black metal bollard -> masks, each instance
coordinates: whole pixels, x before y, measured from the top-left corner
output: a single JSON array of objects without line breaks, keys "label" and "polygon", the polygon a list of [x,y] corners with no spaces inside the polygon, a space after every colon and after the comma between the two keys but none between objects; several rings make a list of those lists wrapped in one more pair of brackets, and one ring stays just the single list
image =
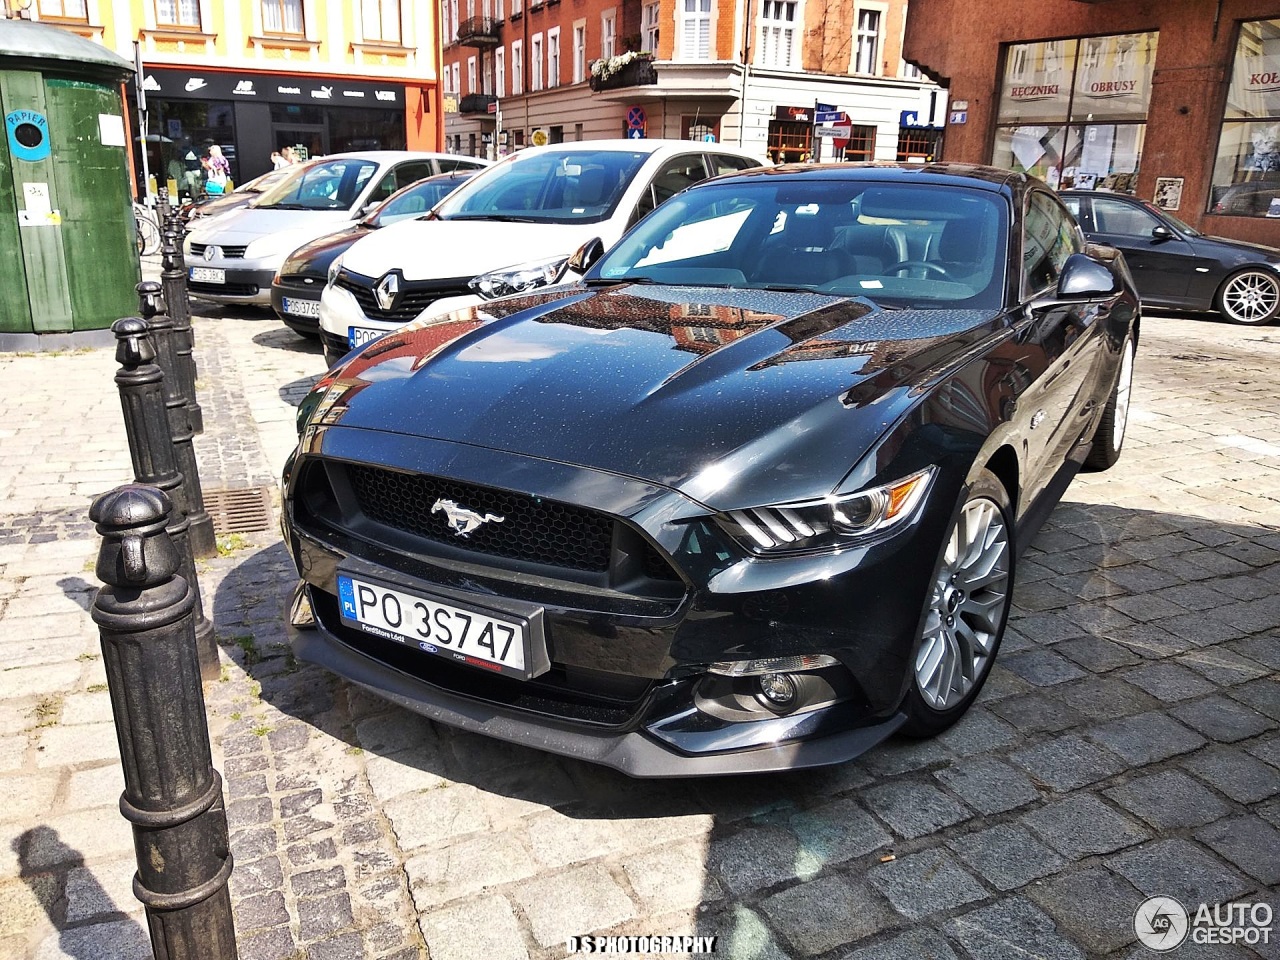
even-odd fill
[{"label": "black metal bollard", "polygon": [[116,360],[122,365],[114,376],[120,395],[136,482],[153,485],[173,497],[176,507],[171,514],[169,532],[181,559],[183,576],[193,589],[195,596],[194,630],[202,673],[206,680],[218,677],[220,670],[217,643],[212,624],[204,616],[189,535],[188,504],[185,479],[178,468],[168,413],[165,404],[162,370],[154,363],[156,354],[145,320],[134,317],[120,319],[112,326],[117,342]]},{"label": "black metal bollard", "polygon": [[177,370],[178,362],[175,350],[175,337],[171,319],[159,311],[160,285],[153,281],[143,281],[137,285],[141,313],[146,322],[155,353],[155,361],[163,373],[163,390],[177,467],[183,478],[186,511],[192,555],[196,557],[211,557],[216,555],[217,549],[213,522],[205,508],[201,483],[192,440],[193,435],[188,404],[180,392]]},{"label": "black metal bollard", "polygon": [[228,886],[232,866],[221,779],[213,766],[192,621],[197,590],[180,574],[181,557],[166,529],[173,506],[162,490],[142,485],[125,485],[96,498],[89,513],[103,539],[95,571],[104,585],[95,598],[91,614],[98,626],[125,780],[119,810],[132,824],[138,869],[133,882],[134,894],[145,906],[154,956],[168,960],[234,960],[238,957]]},{"label": "black metal bollard", "polygon": [[195,383],[197,374],[193,353],[194,343],[185,263],[182,251],[182,228],[178,225],[176,212],[162,229],[162,271],[161,275],[166,311],[173,325],[179,391],[187,405],[192,432],[196,434],[203,433],[203,414],[197,399]]},{"label": "black metal bollard", "polygon": [[162,232],[171,215],[171,208],[167,184],[161,187],[158,191],[155,207],[157,222]]}]

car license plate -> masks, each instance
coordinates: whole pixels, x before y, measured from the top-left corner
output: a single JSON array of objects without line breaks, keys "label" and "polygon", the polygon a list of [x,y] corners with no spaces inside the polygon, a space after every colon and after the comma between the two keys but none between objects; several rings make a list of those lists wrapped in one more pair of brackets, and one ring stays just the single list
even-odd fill
[{"label": "car license plate", "polygon": [[337,580],[342,621],[365,632],[465,664],[526,679],[533,675],[528,622],[521,618],[495,615],[491,612],[462,607],[417,593],[410,593],[339,572]]},{"label": "car license plate", "polygon": [[353,349],[378,339],[385,335],[386,331],[355,326],[350,326],[348,339],[349,347]]},{"label": "car license plate", "polygon": [[202,267],[190,267],[190,279],[194,281],[220,284],[225,283],[225,272],[223,269]]},{"label": "car license plate", "polygon": [[318,318],[320,305],[318,300],[312,300],[284,297],[283,302],[284,312],[293,315],[305,317]]}]

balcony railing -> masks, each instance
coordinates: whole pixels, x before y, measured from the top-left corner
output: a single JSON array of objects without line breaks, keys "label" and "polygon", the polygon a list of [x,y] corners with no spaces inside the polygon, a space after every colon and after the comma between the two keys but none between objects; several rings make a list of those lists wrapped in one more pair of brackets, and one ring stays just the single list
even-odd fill
[{"label": "balcony railing", "polygon": [[495,46],[501,44],[501,30],[502,20],[481,16],[477,16],[460,21],[457,32],[457,42],[467,46],[480,47]]},{"label": "balcony railing", "polygon": [[[606,71],[610,61],[599,61],[593,65],[592,74],[589,78],[589,86],[592,91],[602,91],[644,85],[653,85],[657,83],[657,72],[651,55],[640,55],[612,71]],[[597,64],[607,68],[602,70]]]},{"label": "balcony railing", "polygon": [[486,114],[490,112],[489,107],[497,101],[497,97],[493,95],[479,94],[468,94],[461,97],[459,104],[459,114]]}]

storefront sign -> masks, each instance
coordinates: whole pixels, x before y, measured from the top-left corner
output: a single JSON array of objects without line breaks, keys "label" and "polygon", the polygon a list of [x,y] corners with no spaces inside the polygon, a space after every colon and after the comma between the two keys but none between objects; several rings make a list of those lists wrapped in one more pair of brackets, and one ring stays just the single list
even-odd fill
[{"label": "storefront sign", "polygon": [[813,112],[810,108],[794,106],[781,106],[776,108],[775,115],[775,119],[781,121],[802,122],[807,123],[812,121]]},{"label": "storefront sign", "polygon": [[344,104],[363,107],[402,108],[404,104],[404,83],[299,76],[295,74],[255,74],[220,72],[187,68],[168,68],[144,66],[143,89],[156,96],[176,99],[221,100],[258,100],[267,102]]}]

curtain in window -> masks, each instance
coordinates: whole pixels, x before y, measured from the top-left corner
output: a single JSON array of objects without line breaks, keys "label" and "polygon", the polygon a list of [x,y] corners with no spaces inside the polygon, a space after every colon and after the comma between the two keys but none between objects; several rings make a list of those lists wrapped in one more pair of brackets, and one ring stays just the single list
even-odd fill
[{"label": "curtain in window", "polygon": [[303,33],[303,21],[302,0],[267,0],[262,5],[263,27],[266,32],[299,34]]},{"label": "curtain in window", "polygon": [[362,13],[363,33],[365,40],[380,40],[390,42],[399,42],[401,38],[400,31],[400,0],[362,0]]}]

